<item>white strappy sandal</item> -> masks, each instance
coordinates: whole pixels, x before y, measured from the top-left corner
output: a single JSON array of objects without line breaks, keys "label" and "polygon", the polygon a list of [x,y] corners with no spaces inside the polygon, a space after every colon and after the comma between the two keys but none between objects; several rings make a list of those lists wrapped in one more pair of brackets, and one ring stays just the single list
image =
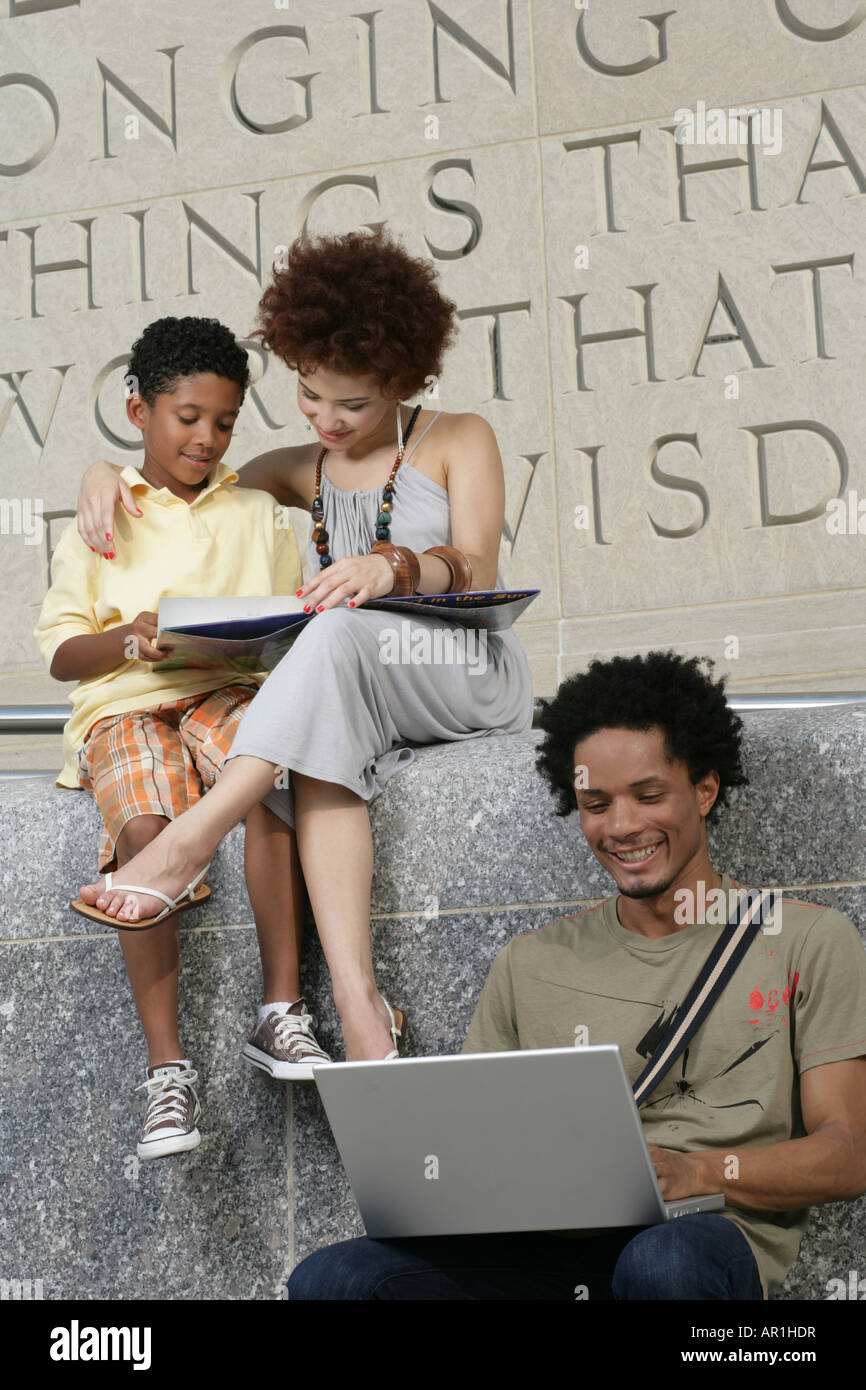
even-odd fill
[{"label": "white strappy sandal", "polygon": [[393,1010],[383,996],[383,1000],[389,1013],[391,1022],[390,1031],[395,1048],[382,1060],[393,1060],[399,1058],[398,1039],[403,1038],[405,1042],[406,1020],[404,1013],[400,1009]]},{"label": "white strappy sandal", "polygon": [[210,860],[205,867],[174,900],[156,888],[130,884],[112,883],[113,871],[106,873],[104,883],[104,892],[122,891],[139,893],[161,899],[167,905],[158,915],[133,922],[121,921],[79,898],[71,901],[70,908],[90,919],[123,930],[143,930],[154,926],[177,913],[206,900],[210,895],[210,890],[202,881],[210,865]]}]

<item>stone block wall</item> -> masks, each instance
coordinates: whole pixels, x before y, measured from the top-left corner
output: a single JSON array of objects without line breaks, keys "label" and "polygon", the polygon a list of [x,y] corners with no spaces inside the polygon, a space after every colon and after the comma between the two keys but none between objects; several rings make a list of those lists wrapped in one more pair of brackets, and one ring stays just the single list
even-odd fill
[{"label": "stone block wall", "polygon": [[[180,1037],[200,1076],[202,1144],[190,1154],[139,1165],[134,1148],[145,1100],[132,1089],[143,1081],[146,1053],[115,934],[68,911],[69,897],[93,873],[98,818],[86,794],[55,789],[41,779],[0,782],[0,837],[18,850],[0,866],[0,1064],[4,1101],[0,1114],[0,1277],[43,1280],[44,1297],[82,1299],[277,1299],[293,1264],[320,1245],[362,1232],[359,1217],[314,1086],[274,1082],[240,1057],[259,1002],[260,976],[255,932],[244,883],[241,827],[223,841],[208,876],[213,896],[181,920]],[[611,881],[588,850],[574,818],[560,819],[533,762],[539,733],[423,748],[371,806],[376,863],[372,899],[373,954],[380,988],[411,1019],[411,1054],[459,1051],[492,958],[512,936],[573,912],[613,891]],[[863,788],[866,765],[866,703],[841,709],[746,714],[745,762],[752,785],[736,794],[712,838],[713,861],[745,883],[781,888],[847,913],[866,939],[866,843]],[[865,1268],[866,1199],[816,1208],[800,1259],[779,1292],[780,1298],[825,1299],[829,1282]],[[324,1046],[338,1059],[343,1051],[326,971],[309,913],[302,979]],[[464,834],[467,852],[453,853],[455,831]]]},{"label": "stone block wall", "polygon": [[[160,314],[217,315],[246,339],[274,259],[299,232],[336,233],[386,222],[413,253],[430,258],[459,309],[460,338],[434,391],[442,409],[481,412],[498,432],[508,488],[500,561],[508,584],[540,585],[542,594],[519,625],[541,695],[595,655],[667,645],[716,657],[737,691],[863,689],[866,627],[862,561],[866,514],[863,415],[866,12],[858,0],[697,0],[648,16],[642,0],[384,0],[369,13],[343,0],[149,0],[0,0],[0,570],[9,604],[0,668],[0,703],[53,702],[61,693],[41,667],[32,632],[47,581],[49,554],[73,510],[82,469],[97,456],[135,463],[141,444],[124,417],[122,378],[131,341]],[[251,343],[256,379],[228,458],[237,466],[257,452],[304,439],[291,373]],[[0,766],[54,767],[57,740],[0,744]]]}]

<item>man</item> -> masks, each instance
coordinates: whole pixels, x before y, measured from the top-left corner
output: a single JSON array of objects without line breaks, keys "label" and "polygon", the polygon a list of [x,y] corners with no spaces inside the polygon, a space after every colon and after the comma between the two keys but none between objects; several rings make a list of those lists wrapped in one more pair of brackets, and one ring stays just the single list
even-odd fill
[{"label": "man", "polygon": [[[417,1299],[568,1298],[580,1287],[590,1299],[760,1299],[784,1278],[796,1259],[810,1204],[856,1198],[866,1187],[866,956],[854,926],[839,912],[783,899],[753,940],[721,996],[683,1054],[640,1108],[663,1198],[669,1201],[722,1190],[727,1208],[654,1226],[587,1233],[540,1233],[376,1241],[363,1238],[318,1251],[299,1266],[289,1283],[289,1298]],[[726,704],[723,681],[713,682],[698,659],[660,652],[592,664],[588,672],[568,679],[544,711],[537,764],[558,799],[557,815],[568,815],[576,803],[587,842],[620,891],[596,907],[515,938],[495,958],[464,1044],[464,1053],[574,1045],[576,1033],[589,1044],[618,1043],[632,1083],[642,1071],[728,920],[740,887],[711,864],[706,832],[733,787],[747,784],[740,761],[741,722]]]}]

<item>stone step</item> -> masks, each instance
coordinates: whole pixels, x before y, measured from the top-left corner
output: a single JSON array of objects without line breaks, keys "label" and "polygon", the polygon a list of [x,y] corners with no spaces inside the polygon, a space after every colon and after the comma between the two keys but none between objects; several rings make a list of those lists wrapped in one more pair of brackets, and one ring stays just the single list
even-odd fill
[{"label": "stone step", "polygon": [[[225,838],[208,876],[212,899],[181,919],[181,1037],[201,1079],[202,1144],[188,1156],[139,1165],[134,1149],[143,1108],[144,1046],[115,934],[69,912],[68,901],[95,872],[98,817],[89,797],[36,779],[0,782],[0,830],[6,850],[0,872],[3,920],[0,1010],[5,1103],[0,1120],[0,1162],[5,1198],[0,1220],[0,1262],[5,1278],[43,1278],[45,1298],[277,1298],[294,1263],[319,1245],[361,1232],[358,1215],[314,1087],[276,1084],[241,1060],[240,1051],[254,1021],[260,986],[257,945],[243,875],[241,826]],[[612,884],[586,849],[575,817],[559,818],[534,763],[540,732],[422,748],[370,809],[376,855],[372,902],[373,952],[381,989],[410,1016],[412,1054],[458,1051],[491,961],[510,937],[610,893]],[[746,712],[745,758],[752,785],[737,792],[711,840],[714,862],[744,882],[778,886],[840,909],[866,930],[866,704],[831,708]],[[817,1208],[799,1260],[777,1298],[822,1299],[828,1281],[861,1266],[866,1240],[866,1200]],[[340,1039],[327,976],[308,909],[303,980],[325,1046],[340,1056]]]}]

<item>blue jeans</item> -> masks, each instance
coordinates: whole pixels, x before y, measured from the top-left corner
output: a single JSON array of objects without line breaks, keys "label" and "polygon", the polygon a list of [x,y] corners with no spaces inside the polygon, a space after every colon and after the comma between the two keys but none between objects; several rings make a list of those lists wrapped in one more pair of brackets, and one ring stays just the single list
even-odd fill
[{"label": "blue jeans", "polygon": [[297,1266],[287,1284],[290,1300],[570,1300],[588,1298],[592,1300],[761,1300],[763,1296],[757,1265],[746,1238],[731,1221],[716,1213],[701,1213],[648,1227],[619,1228],[572,1240],[545,1232],[381,1240],[364,1237],[337,1243],[314,1252]]}]

